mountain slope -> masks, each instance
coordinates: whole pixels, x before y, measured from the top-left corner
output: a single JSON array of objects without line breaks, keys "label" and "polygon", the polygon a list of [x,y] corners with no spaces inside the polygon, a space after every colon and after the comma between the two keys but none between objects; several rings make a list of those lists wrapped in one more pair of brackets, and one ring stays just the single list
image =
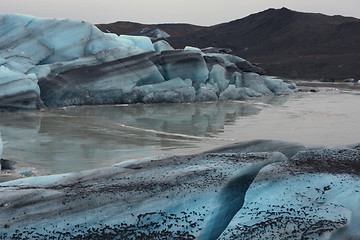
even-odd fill
[{"label": "mountain slope", "polygon": [[145,29],[154,29],[158,28],[166,32],[172,36],[175,37],[183,36],[197,31],[207,27],[203,27],[189,24],[183,24],[179,23],[175,24],[144,24],[125,21],[118,21],[118,22],[107,24],[96,24],[97,27],[104,32],[108,32],[115,33],[119,35],[123,34],[138,35]]},{"label": "mountain slope", "polygon": [[[360,79],[360,24],[360,20],[355,18],[338,16],[328,16],[317,13],[302,13],[284,8],[280,9],[270,9],[233,21],[209,27],[203,27],[195,26],[185,34],[184,28],[179,33],[176,25],[168,24],[166,30],[159,25],[156,26],[173,36],[167,40],[176,48],[181,48],[189,44],[201,48],[211,46],[229,48],[233,50],[233,54],[237,55],[257,64],[265,70],[267,74],[293,78],[316,79],[342,79],[350,77]],[[174,33],[169,33],[170,28]]]}]

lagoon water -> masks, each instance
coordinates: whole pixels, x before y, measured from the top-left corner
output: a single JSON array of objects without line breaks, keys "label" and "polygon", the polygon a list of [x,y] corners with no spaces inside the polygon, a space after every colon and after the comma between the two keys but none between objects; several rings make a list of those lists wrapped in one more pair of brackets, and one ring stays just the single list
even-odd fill
[{"label": "lagoon water", "polygon": [[171,104],[87,106],[80,106],[46,109],[39,111],[29,111],[6,113],[0,113],[0,130],[4,144],[3,158],[16,161],[18,166],[31,167],[36,175],[71,172],[108,166],[125,160],[157,155],[167,155],[196,153],[235,142],[259,139],[270,139],[290,141],[310,145],[342,145],[360,142],[360,92],[355,90],[340,90],[332,88],[320,88],[318,93],[302,92],[289,96],[269,97],[233,102],[212,102],[181,104]]}]

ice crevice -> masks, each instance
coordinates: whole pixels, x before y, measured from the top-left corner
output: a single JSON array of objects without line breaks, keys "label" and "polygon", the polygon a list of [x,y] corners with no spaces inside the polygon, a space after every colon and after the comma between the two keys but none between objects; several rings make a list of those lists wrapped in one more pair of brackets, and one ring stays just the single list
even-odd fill
[{"label": "ice crevice", "polygon": [[236,171],[232,177],[220,192],[219,200],[220,204],[215,213],[208,221],[201,234],[197,239],[205,240],[207,239],[212,240],[216,240],[226,229],[233,218],[243,206],[244,204],[246,192],[256,177],[260,170],[266,166],[275,162],[280,162],[288,160],[286,156],[279,152],[275,152],[269,160],[262,162],[254,163],[248,166],[244,167],[238,171]]}]

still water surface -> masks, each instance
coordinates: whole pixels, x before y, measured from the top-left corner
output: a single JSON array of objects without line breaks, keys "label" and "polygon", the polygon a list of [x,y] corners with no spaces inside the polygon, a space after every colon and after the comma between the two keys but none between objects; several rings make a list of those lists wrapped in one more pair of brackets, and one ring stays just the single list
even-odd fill
[{"label": "still water surface", "polygon": [[0,113],[0,130],[4,144],[3,158],[17,161],[18,166],[32,167],[37,175],[84,170],[108,166],[129,159],[151,156],[195,153],[235,142],[259,139],[272,139],[298,142],[307,145],[342,145],[360,142],[360,96],[358,91],[348,91],[325,88],[321,88],[319,93],[299,93],[289,96],[257,98],[246,101],[178,104],[124,105],[96,106],[82,106],[48,109],[40,111],[32,111],[8,113]]}]

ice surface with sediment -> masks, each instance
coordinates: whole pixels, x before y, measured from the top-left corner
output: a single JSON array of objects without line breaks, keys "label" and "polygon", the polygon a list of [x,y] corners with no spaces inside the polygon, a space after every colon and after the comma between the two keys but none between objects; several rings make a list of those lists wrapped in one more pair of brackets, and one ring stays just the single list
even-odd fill
[{"label": "ice surface with sediment", "polygon": [[141,160],[131,160],[106,168],[82,172],[29,178],[6,182],[0,184],[1,209],[0,215],[1,237],[14,238],[25,236],[33,238],[70,238],[74,237],[83,238],[91,237],[120,239],[141,237],[146,238],[158,237],[190,239],[301,239],[339,239],[358,238],[360,221],[359,208],[359,144],[350,146],[324,148],[303,146],[299,144],[277,141],[261,140],[235,144],[199,154],[161,158],[152,157]]}]

